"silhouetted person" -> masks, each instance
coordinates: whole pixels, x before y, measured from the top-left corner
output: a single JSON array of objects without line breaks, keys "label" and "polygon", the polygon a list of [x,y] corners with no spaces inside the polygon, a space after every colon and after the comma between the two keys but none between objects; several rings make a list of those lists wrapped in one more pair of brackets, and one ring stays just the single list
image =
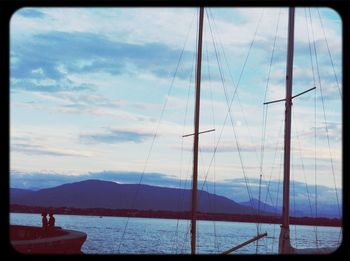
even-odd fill
[{"label": "silhouetted person", "polygon": [[42,227],[45,229],[47,229],[48,225],[47,214],[48,213],[42,212]]},{"label": "silhouetted person", "polygon": [[55,218],[53,217],[53,213],[50,213],[49,216],[49,221],[48,226],[51,228],[55,227]]}]

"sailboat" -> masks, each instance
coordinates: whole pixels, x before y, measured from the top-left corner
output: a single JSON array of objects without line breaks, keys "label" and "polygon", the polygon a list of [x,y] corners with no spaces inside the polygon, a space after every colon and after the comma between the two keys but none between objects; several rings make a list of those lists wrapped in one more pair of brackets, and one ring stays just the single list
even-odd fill
[{"label": "sailboat", "polygon": [[[284,99],[263,103],[266,104],[284,101],[285,103],[285,120],[284,143],[284,157],[283,198],[282,221],[279,239],[279,254],[315,254],[330,253],[336,250],[336,248],[318,248],[298,249],[293,247],[290,242],[290,231],[289,227],[290,223],[289,205],[290,187],[290,161],[291,123],[292,99],[297,97],[316,88],[314,87],[296,95],[292,96],[293,70],[294,40],[294,25],[295,7],[289,7],[288,28],[288,44],[287,57],[286,80],[286,97]],[[196,78],[195,110],[194,111],[194,133],[190,135],[194,135],[193,146],[193,167],[192,194],[191,227],[191,253],[192,255],[196,254],[196,224],[197,202],[198,164],[198,154],[199,134],[206,132],[199,132],[200,95],[201,75],[202,49],[203,22],[204,16],[204,7],[200,7],[199,14],[198,44],[197,51]],[[267,233],[262,233],[247,241],[224,252],[221,254],[228,254],[242,247],[263,237],[267,236]]]},{"label": "sailboat", "polygon": [[[196,220],[197,206],[197,202],[198,168],[198,154],[199,134],[207,132],[208,131],[199,132],[199,126],[200,104],[200,96],[201,74],[202,50],[203,29],[204,13],[204,7],[200,7],[199,16],[198,44],[197,51],[196,81],[195,105],[194,116],[194,130],[193,137],[194,135],[193,150],[193,177],[192,181],[191,220],[191,254],[194,255],[196,254]],[[267,233],[263,233],[224,252],[222,254],[227,254],[232,252],[242,247],[263,237],[267,236]]]},{"label": "sailboat", "polygon": [[329,253],[334,252],[337,248],[313,248],[299,249],[292,247],[290,241],[289,216],[290,177],[290,159],[291,125],[292,99],[312,90],[313,90],[317,87],[314,87],[292,97],[293,69],[294,41],[294,24],[295,8],[290,6],[289,10],[288,33],[288,48],[287,63],[286,86],[286,96],[284,100],[277,100],[280,101],[285,101],[285,122],[284,145],[284,168],[283,191],[283,198],[282,219],[281,230],[279,240],[279,254],[312,254]]}]

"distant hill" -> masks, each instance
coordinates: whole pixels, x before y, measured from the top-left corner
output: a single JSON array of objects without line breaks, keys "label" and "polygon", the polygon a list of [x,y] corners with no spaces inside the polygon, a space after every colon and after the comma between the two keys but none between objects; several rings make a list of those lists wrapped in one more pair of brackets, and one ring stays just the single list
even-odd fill
[{"label": "distant hill", "polygon": [[[295,204],[294,208],[294,203],[290,205],[290,215],[296,217],[314,217],[314,205],[312,205],[312,211],[310,211],[310,207],[309,202],[303,203],[299,202]],[[340,216],[338,213],[337,205],[324,203],[318,206],[317,213],[317,217],[334,218],[339,218]],[[282,206],[275,207],[260,201],[260,211],[273,213],[277,215],[282,215]],[[243,202],[237,202],[241,205],[250,207],[258,210],[259,206],[259,200],[254,198],[250,200]]]},{"label": "distant hill", "polygon": [[251,200],[243,202],[239,202],[240,205],[251,207],[257,210],[259,209],[264,212],[265,211],[276,214],[280,214],[281,216],[281,210],[280,208],[276,208],[270,205],[260,201],[258,199],[252,198]]},{"label": "distant hill", "polygon": [[[54,207],[96,208],[125,209],[150,210],[175,211],[190,211],[191,207],[191,190],[161,187],[139,184],[119,184],[114,182],[97,180],[86,180],[84,181],[61,185],[56,187],[34,191],[30,191],[21,195],[19,191],[15,190],[16,193],[11,193],[11,204],[15,204],[31,206]],[[205,213],[253,214],[257,211],[247,206],[243,206],[225,197],[199,190],[198,193],[198,211]],[[272,214],[263,211],[261,214]]]}]

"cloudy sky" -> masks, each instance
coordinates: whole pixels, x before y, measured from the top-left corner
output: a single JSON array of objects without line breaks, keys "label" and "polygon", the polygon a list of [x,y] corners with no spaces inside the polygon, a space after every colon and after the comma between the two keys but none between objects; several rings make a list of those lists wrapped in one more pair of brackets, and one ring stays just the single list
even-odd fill
[{"label": "cloudy sky", "polygon": [[[157,173],[172,179],[189,180],[191,175],[193,136],[181,137],[193,132],[194,86],[198,9],[192,8],[22,8],[13,15],[10,24],[10,165],[12,181],[20,175],[85,175],[89,173],[130,172],[130,181],[141,181]],[[205,14],[203,52],[200,131],[216,129],[200,136],[199,179],[224,183],[232,179],[259,178],[261,173],[264,180],[278,180],[282,178],[284,103],[274,103],[264,107],[263,102],[284,98],[286,61],[288,8],[207,8]],[[342,50],[341,19],[334,10],[324,8],[296,8],[293,95],[316,86],[317,88],[293,100],[292,147],[292,179],[303,183],[324,185],[333,189],[342,187],[342,132],[341,98],[342,92]]]}]

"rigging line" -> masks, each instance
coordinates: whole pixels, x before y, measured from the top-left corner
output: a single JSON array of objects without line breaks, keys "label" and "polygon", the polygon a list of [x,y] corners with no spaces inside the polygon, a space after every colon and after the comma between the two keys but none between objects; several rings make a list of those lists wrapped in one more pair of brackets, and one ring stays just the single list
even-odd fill
[{"label": "rigging line", "polygon": [[[269,67],[267,80],[265,89],[264,102],[265,103],[266,101],[267,93],[269,85],[270,78],[272,65],[273,61],[275,48],[279,25],[279,21],[281,12],[281,10],[280,8],[278,15],[277,23],[275,31],[275,35],[273,43],[273,46],[271,55]],[[264,145],[266,134],[267,114],[268,116],[267,110],[268,112],[268,106],[266,106],[266,111],[264,116],[264,109],[263,110],[263,123],[262,125],[264,126],[262,130],[262,136],[261,153],[260,170],[261,175],[262,173],[263,160],[264,150]],[[263,108],[265,108],[264,104],[263,107]]]},{"label": "rigging line", "polygon": [[[270,186],[272,178],[272,174],[273,172],[276,159],[276,157],[279,145],[280,145],[280,139],[277,138],[276,146],[274,152],[274,156],[270,172],[270,175],[267,187],[267,190],[265,198],[265,202],[268,202],[267,198],[270,197],[271,204],[273,205],[273,200],[270,191]],[[285,121],[281,120],[279,130],[277,137],[280,137],[282,132],[282,127],[284,122]]]},{"label": "rigging line", "polygon": [[[200,159],[202,163],[204,162],[203,158],[203,154],[201,149],[199,146],[199,151]],[[204,185],[206,185],[207,189],[208,192],[209,190],[208,183],[206,182],[204,182],[202,186],[202,189],[200,190],[204,191]],[[211,198],[209,198],[209,204],[211,207],[211,208],[213,207],[213,203]],[[203,166],[202,172],[205,173],[204,166],[200,164],[199,165]],[[215,226],[215,220],[213,221],[214,223],[214,231],[216,231]],[[200,195],[198,195],[198,200],[200,199]],[[216,232],[215,234],[215,241],[216,239]],[[204,195],[203,192],[202,195]],[[215,245],[215,242],[214,243]]]},{"label": "rigging line", "polygon": [[[230,103],[229,108],[226,115],[223,127],[221,130],[219,138],[217,142],[217,144],[214,150],[213,156],[211,159],[205,178],[203,185],[206,181],[208,173],[213,161],[213,159],[217,151],[218,146],[220,142],[223,131],[224,128],[228,117],[230,114],[230,109],[231,107],[240,82],[241,77],[245,68],[251,49],[255,40],[256,34],[261,20],[264,13],[263,11],[257,24],[257,25],[252,42],[251,43],[243,66],[241,72],[239,79],[239,81],[236,87]],[[246,187],[247,187],[248,195],[250,199],[252,198],[251,195],[249,188],[247,184],[247,180],[244,172]],[[212,34],[211,26],[209,22],[209,26]],[[237,144],[237,139],[236,142]],[[242,165],[242,160],[241,163]]]},{"label": "rigging line", "polygon": [[[314,171],[315,191],[315,209],[314,216],[317,217],[317,192],[317,185],[316,183],[317,177],[316,172],[317,174],[316,152],[317,154],[316,139],[316,130],[317,132],[316,125],[316,97],[317,91],[315,91],[314,98],[314,125],[315,123],[314,130]],[[316,86],[315,74],[313,58],[312,51],[310,36],[309,29],[309,24],[308,22],[306,8],[304,10],[305,15],[305,19],[307,31],[309,47],[310,61],[311,61],[312,73],[313,78],[314,86]],[[317,231],[317,227],[316,225],[314,229],[315,233],[315,241],[316,247],[318,242],[317,235],[318,235]],[[310,30],[312,29],[311,17],[311,13],[310,16],[311,29]],[[309,14],[310,10],[309,8]],[[313,39],[314,41],[314,36]]]},{"label": "rigging line", "polygon": [[188,220],[188,225],[187,223],[188,229],[187,227],[186,232],[184,240],[182,241],[182,245],[180,249],[180,253],[183,253],[184,247],[186,244],[189,238],[189,236],[191,228],[190,220]]},{"label": "rigging line", "polygon": [[[187,99],[186,103],[184,121],[183,126],[182,135],[183,136],[185,132],[185,128],[187,119],[188,111],[189,100],[192,82],[192,78],[194,69],[195,57],[196,59],[195,53],[193,53],[192,64],[192,68],[191,73],[189,78],[189,82],[187,94]],[[184,138],[182,137],[181,144],[181,148],[180,167],[180,173],[179,188],[181,189],[182,178],[183,168],[183,153],[184,149],[183,148]],[[180,192],[178,203],[178,209],[180,209],[182,205],[184,199],[183,194],[184,194],[183,190],[181,194]],[[179,219],[177,219],[176,232],[174,241],[175,240],[177,240],[178,235],[178,231]],[[182,194],[182,198],[181,196]]]},{"label": "rigging line", "polygon": [[309,51],[311,64],[313,80],[314,86],[316,86],[315,74],[314,69],[314,65],[312,51],[310,36],[309,29],[309,25],[307,17],[307,14],[306,9],[307,11],[306,7],[304,10],[305,16],[305,20],[307,32],[308,38]]},{"label": "rigging line", "polygon": [[[291,158],[292,164],[291,163],[292,167],[292,185],[293,201],[293,207],[294,215],[296,218],[296,214],[295,197],[295,181],[294,170],[295,172],[294,165],[294,156],[292,152]],[[295,238],[294,240],[296,248],[297,248],[297,231],[296,224],[294,224],[294,228]]]},{"label": "rigging line", "polygon": [[[212,200],[209,196],[209,194],[202,193],[205,191],[204,190],[204,182],[203,185],[201,189],[201,193],[199,194],[198,194],[197,198],[197,202],[199,202],[200,198],[201,198],[201,194],[202,194],[203,198],[206,194],[208,196],[208,200],[209,204],[207,205],[211,206],[208,208],[212,209],[211,207],[213,206],[212,201]],[[201,170],[203,174],[204,172],[204,164],[203,153],[201,148],[200,146],[198,147],[199,151],[199,164],[197,165],[201,166]],[[207,188],[208,193],[209,192],[208,183],[206,182],[205,184]],[[199,227],[197,227],[197,233],[199,236]],[[198,205],[198,207],[197,212],[199,209],[199,204]],[[199,173],[201,172],[199,171],[198,171]]]},{"label": "rigging line", "polygon": [[[235,94],[233,95],[236,95],[237,99],[241,112],[243,116],[244,125],[248,130],[247,132],[249,136],[250,140],[254,140],[252,137],[253,130],[252,132],[251,130],[245,116],[245,110],[244,110],[239,97],[238,91],[235,90]],[[231,67],[226,56],[225,50],[223,46],[222,42],[219,36],[218,35],[219,42],[224,58],[226,65],[228,69],[231,68]],[[229,77],[234,87],[235,86],[236,86],[235,82],[231,73],[229,71]],[[213,28],[215,27],[217,28],[214,17],[213,13],[210,10],[210,15],[212,16],[213,24]],[[255,155],[258,161],[259,156],[257,151],[255,147],[254,149]],[[239,81],[240,81],[244,69],[242,69]],[[261,19],[258,20],[261,21]],[[238,87],[239,86],[235,87],[238,88]]]},{"label": "rigging line", "polygon": [[[339,216],[341,216],[340,206],[337,189],[335,178],[334,169],[333,159],[331,151],[329,135],[327,118],[326,117],[325,107],[324,100],[323,90],[322,88],[320,75],[319,71],[318,60],[316,49],[315,40],[314,42],[314,47],[315,57],[317,69],[319,85],[320,85],[320,89],[322,105],[324,119],[325,123],[325,127],[328,145],[328,148],[330,156],[330,160],[332,171],[334,184],[338,208]],[[312,25],[312,19],[310,9],[309,10],[311,24],[312,32],[313,36],[314,35]]]},{"label": "rigging line", "polygon": [[339,85],[338,78],[336,73],[335,68],[332,57],[328,43],[325,32],[321,16],[319,10],[319,8],[316,8],[316,9],[318,13],[319,18],[321,26],[321,27],[323,31],[324,36],[327,47],[328,52],[331,62],[333,70],[333,71],[336,81],[339,93],[339,94],[342,100],[342,92]]},{"label": "rigging line", "polygon": [[[188,226],[188,228],[185,235],[185,239],[182,241],[183,243],[180,251],[182,252],[185,242],[187,242],[187,239],[188,235],[190,232],[192,224],[189,221]],[[195,46],[195,51],[196,49],[195,54],[199,53],[198,52],[198,47],[196,43],[198,42],[198,34],[194,34],[196,35]],[[196,19],[197,20],[196,25],[196,31],[200,30],[199,29],[199,21],[200,20]],[[197,10],[197,17],[199,17],[200,13],[199,15],[199,10]],[[187,184],[187,179],[186,182]],[[183,134],[182,136],[184,136]]]},{"label": "rigging line", "polygon": [[[261,184],[263,172],[263,164],[264,158],[265,144],[266,132],[268,105],[266,105],[266,108],[263,104],[263,112],[262,110],[263,115],[263,119],[261,139],[260,155],[260,167],[259,188],[258,209],[258,215],[260,214],[260,210],[261,192]],[[273,58],[275,47],[276,42],[277,30],[276,31],[276,32],[273,45],[268,74],[265,91],[264,102],[266,101],[266,96],[269,83],[271,70]],[[258,251],[258,240],[256,243],[256,254]],[[278,21],[277,24],[276,29],[278,29]]]},{"label": "rigging line", "polygon": [[[245,173],[243,161],[241,153],[239,143],[238,145],[238,140],[235,129],[233,121],[231,114],[230,108],[228,108],[228,114],[230,119],[236,145],[238,154],[239,154],[239,157],[242,170],[246,183],[246,187],[248,191],[248,195],[249,193],[249,188],[246,175]],[[215,51],[216,57],[218,64],[222,85],[224,91],[225,97],[227,104],[229,104],[229,101],[227,91],[225,87],[223,75],[221,69],[221,65],[216,46],[211,27],[210,20],[208,20],[209,27],[211,34]],[[252,198],[250,194],[250,204],[253,206]],[[257,227],[257,234],[258,232],[258,225]]]},{"label": "rigging line", "polygon": [[[318,196],[317,191],[317,166],[316,157],[317,153],[316,146],[316,134],[317,130],[316,125],[316,100],[316,93],[318,92],[315,92],[314,99],[314,112],[315,110],[314,117],[315,126],[314,131],[314,138],[315,148],[314,152],[315,154],[314,159],[315,165],[314,163],[315,172],[314,176],[315,184],[315,218],[317,218],[318,214],[318,204],[317,200]],[[311,30],[312,33],[313,47],[315,58],[316,67],[321,94],[322,100],[323,98],[322,93],[320,76],[319,72],[317,56],[315,41],[314,33],[313,28],[311,12],[311,8],[308,9],[309,13],[309,17]],[[316,225],[315,243],[316,249],[318,246],[318,228]]]},{"label": "rigging line", "polygon": [[[261,188],[261,183],[263,172],[263,170],[264,150],[266,134],[267,117],[268,113],[268,108],[266,105],[266,110],[264,115],[265,106],[263,104],[263,124],[262,133],[261,150],[260,166],[260,170],[259,191],[259,195],[258,210],[260,213],[260,208]],[[279,10],[276,27],[275,32],[275,36],[274,38],[272,51],[270,61],[267,80],[265,89],[264,102],[266,102],[267,93],[269,84],[271,71],[274,55],[276,45],[276,41],[278,32],[281,9],[279,9]],[[270,179],[267,188],[266,199],[267,199],[269,188],[271,177],[270,175]]]},{"label": "rigging line", "polygon": [[[216,209],[215,205],[216,197],[214,197],[214,199],[211,198],[209,194],[204,194],[204,189],[202,189],[202,196],[207,195],[208,199],[209,211],[216,213]],[[216,229],[216,224],[215,220],[213,220],[214,236],[214,248],[215,246],[218,250],[217,238]],[[200,147],[199,149],[201,162],[204,162],[203,157],[203,153]],[[208,182],[206,182],[205,185],[207,189],[207,193],[209,190]],[[203,174],[204,172],[204,165],[202,168]],[[198,200],[200,198],[199,194],[198,196]],[[198,230],[197,233],[199,232]]]},{"label": "rigging line", "polygon": [[[166,106],[168,102],[168,99],[170,95],[173,88],[174,83],[179,67],[185,48],[193,22],[193,17],[192,20],[191,24],[187,33],[186,39],[179,58],[176,67],[172,80],[167,93],[166,99],[163,105],[158,123],[157,124],[155,133],[153,136],[150,148],[147,156],[141,176],[139,181],[137,185],[137,189],[132,201],[132,208],[134,205],[139,191],[139,187],[141,183],[146,170],[151,153],[159,130],[160,124],[162,120]],[[119,253],[121,245],[123,241],[129,221],[130,217],[128,217],[122,235],[118,248],[118,253]]]},{"label": "rigging line", "polygon": [[[181,145],[181,162],[180,181],[180,190],[181,188],[182,167],[183,165],[182,157],[183,155],[183,145],[186,122],[187,117],[189,100],[192,81],[193,72],[195,68],[194,69],[195,66],[192,66],[192,68],[190,76],[190,82],[188,86],[187,100],[186,105],[184,121],[183,125]],[[197,44],[196,44],[198,40],[197,41],[198,36],[199,35],[195,34],[196,36],[194,44],[195,44],[195,48],[194,49],[196,50],[193,54],[192,63],[193,61],[192,65],[194,65],[195,59],[196,59],[197,49]],[[184,200],[184,195],[185,191],[181,191],[183,192],[179,194],[180,198],[178,202],[179,204],[179,206],[180,208]],[[186,189],[187,181],[190,179],[188,178],[186,179],[185,180],[184,189]],[[176,232],[178,229],[179,219],[177,219],[177,221]],[[198,20],[196,24],[197,28],[196,31],[198,31],[198,25],[199,27]],[[176,245],[176,254],[177,252],[177,243]],[[197,9],[197,16],[199,16],[198,11]],[[183,241],[184,242],[186,239]]]},{"label": "rigging line", "polygon": [[[280,180],[281,172],[282,174],[282,169],[283,153],[281,153],[280,156],[280,161],[279,168],[280,166],[278,173],[278,178],[276,198],[275,204],[273,205],[275,209],[278,209],[279,194],[281,184]],[[275,245],[274,242],[276,238],[275,235],[275,227],[276,227],[274,224],[273,234],[272,239],[273,237],[272,248],[272,253],[273,251],[273,246]],[[277,248],[278,250],[278,245]]]},{"label": "rigging line", "polygon": [[[214,157],[217,151],[218,146],[220,142],[222,136],[223,130],[226,124],[229,115],[232,123],[231,113],[230,115],[230,109],[232,105],[233,101],[234,98],[237,93],[239,83],[238,83],[233,94],[230,105],[229,104],[228,109],[224,122],[223,127],[221,130],[217,144],[214,151],[213,156],[210,162],[207,172],[207,174],[210,168]],[[243,66],[239,80],[240,81],[242,74],[245,68],[245,66],[251,50],[251,48],[255,40],[256,35],[258,27],[259,27],[262,16],[264,12],[263,11],[257,24],[257,27],[251,44],[249,48],[248,53]],[[247,181],[245,176],[245,180],[249,198],[250,198],[250,202],[251,200],[252,199],[249,187],[247,185]],[[212,31],[210,22],[209,21],[209,26],[211,33],[214,45],[215,51],[216,49],[216,47]],[[217,57],[217,52],[215,52],[216,54]],[[219,60],[218,63],[220,64]]]},{"label": "rigging line", "polygon": [[[190,231],[191,223],[190,225],[190,220],[187,220],[188,229],[186,230],[186,234],[184,234],[185,238],[182,240],[181,241],[181,248],[177,243],[176,246],[176,250],[175,252],[177,255],[178,251],[179,250],[181,254],[182,253],[184,248],[184,246],[187,242],[188,240],[187,236],[188,237]],[[185,178],[184,187],[185,191],[187,187],[187,185],[188,181],[189,182],[192,175],[191,165],[192,159],[193,158],[188,158],[188,162],[187,166],[188,166],[186,173],[187,173],[187,178]],[[183,202],[185,197],[184,193],[180,194],[182,195],[181,202]],[[179,220],[176,221],[179,222]]]},{"label": "rigging line", "polygon": [[[216,56],[219,67],[219,70],[221,78],[223,83],[223,87],[225,92],[225,96],[228,103],[228,99],[225,87],[224,86],[224,82],[220,65],[220,63],[216,49],[215,41],[213,37],[210,20],[208,18],[208,22],[212,38],[214,46]],[[244,175],[245,179],[246,185],[250,199],[252,198],[250,192],[249,188],[247,184],[248,183],[246,177],[242,163],[241,154],[239,148],[237,139],[236,135],[235,136],[236,140],[236,145],[238,149],[240,157],[240,160]],[[209,167],[207,172],[205,178],[202,188],[203,190],[203,187],[207,179],[208,173],[214,157],[217,150],[218,144],[217,145],[215,148],[212,159],[211,159]],[[230,112],[230,106],[227,115],[226,113],[225,124],[228,116],[229,114],[231,121],[234,133],[235,134],[236,134],[234,129],[233,123]],[[221,130],[220,136],[219,141],[223,132],[223,130],[224,126]],[[255,33],[253,41],[255,39]],[[249,55],[250,51],[249,51],[248,55]],[[249,201],[252,202],[252,200]],[[232,106],[232,101],[231,104]]]},{"label": "rigging line", "polygon": [[[214,203],[213,205],[213,200],[210,196],[209,198],[209,194],[208,195],[208,200],[210,207],[210,209],[216,213],[215,203],[216,199],[216,197],[214,197]],[[216,226],[215,220],[213,220],[214,226],[214,246],[218,248],[216,249],[220,249],[218,247],[217,241]],[[204,184],[207,188],[208,193],[209,191],[208,182],[203,182],[202,191],[202,195],[204,196],[203,192],[204,190]],[[200,159],[202,163],[204,162],[203,157],[203,153],[200,147],[199,148]],[[205,173],[204,166],[202,165],[203,166],[202,169],[203,173]],[[199,194],[198,197],[198,201],[200,197],[200,195]],[[199,232],[198,230],[197,232]]]},{"label": "rigging line", "polygon": [[246,57],[241,71],[239,77],[237,84],[237,89],[239,85],[245,68],[246,64],[248,60],[251,49],[255,41],[255,38],[257,34],[257,32],[260,26],[262,18],[263,18],[264,12],[265,11],[264,8],[260,15],[259,19],[257,23],[253,38],[253,39],[250,44],[248,51],[248,53]]},{"label": "rigging line", "polygon": [[[210,94],[211,105],[211,109],[213,125],[213,129],[217,128],[216,127],[215,122],[215,117],[213,99],[213,92],[211,82],[212,84],[210,70],[209,57],[208,50],[207,41],[205,41],[205,45],[207,64],[208,78]],[[213,176],[214,180],[214,184],[213,189],[215,196],[216,194],[216,160],[214,156],[214,166],[213,171],[214,175]],[[215,237],[214,242],[214,246],[217,250],[219,253],[219,246],[217,241],[216,224],[215,219],[214,222],[214,233]],[[214,148],[216,143],[215,138],[215,131],[213,134],[213,150]],[[214,198],[214,212],[216,209],[216,198]],[[205,35],[207,32],[207,28],[205,31]],[[207,19],[209,19],[208,16]]]},{"label": "rigging line", "polygon": [[[296,136],[298,144],[298,148],[300,161],[301,162],[302,170],[305,182],[306,191],[307,193],[309,206],[310,210],[310,214],[311,216],[314,214],[312,208],[311,199],[309,189],[307,182],[305,171],[305,167],[303,159],[301,152],[302,147],[300,141],[299,134],[298,136],[299,131],[296,123],[297,123],[294,116],[295,112],[293,111],[292,110],[292,114],[294,125],[294,131],[295,131],[297,135]],[[316,226],[314,226],[315,235],[317,234],[316,230]],[[316,146],[315,148],[315,153],[316,151]]]},{"label": "rigging line", "polygon": [[[265,198],[265,202],[267,203],[268,202],[267,199],[269,195],[271,203],[272,207],[273,205],[273,200],[270,191],[270,186],[272,178],[272,175],[275,163],[278,147],[280,143],[280,139],[277,139],[276,146],[276,148],[274,152],[274,156],[271,169],[270,174],[269,180],[267,186],[267,190]],[[279,130],[277,138],[278,136],[279,138],[282,132],[282,127],[284,122],[282,119]],[[274,238],[275,232],[275,225],[274,223],[273,236]],[[278,198],[278,195],[279,191],[278,190],[276,195]],[[273,252],[273,247],[272,245],[271,251]],[[267,253],[267,246],[266,244],[266,250],[265,250]],[[265,243],[267,244],[267,237]],[[279,189],[279,188],[280,187],[276,188]],[[275,209],[277,209],[276,207]],[[280,166],[281,168],[281,165]],[[260,202],[260,199],[259,200]],[[265,208],[264,209],[265,211]]]},{"label": "rigging line", "polygon": [[[237,93],[238,88],[241,77],[245,68],[246,63],[248,58],[250,54],[251,48],[255,40],[257,29],[256,30],[254,36],[246,57],[244,65],[242,67],[241,73],[240,75],[238,84],[237,84],[233,94],[229,108],[231,108],[233,101],[234,98]],[[226,125],[227,119],[229,115],[229,110],[228,110],[224,120],[223,127],[221,130],[217,144],[215,148],[213,156],[214,157],[216,153],[218,145],[219,145],[223,131],[223,130]],[[263,11],[257,24],[257,28],[260,25],[261,17],[262,19]],[[232,79],[232,75],[230,74],[233,85],[235,86],[234,80]],[[213,157],[211,161],[211,162],[209,165],[208,172],[210,168],[212,163]],[[227,57],[225,56],[224,56],[225,58]],[[215,21],[214,22],[215,24]]]},{"label": "rigging line", "polygon": [[[247,180],[242,163],[242,161],[240,153],[238,144],[233,122],[230,111],[230,108],[228,108],[228,112],[225,119],[225,122],[226,124],[227,116],[230,116],[231,123],[235,137],[236,141],[236,145],[239,153],[241,165],[242,167],[245,181],[248,194],[250,201],[251,206],[253,207],[252,197],[250,192]],[[211,33],[213,44],[218,65],[223,87],[226,100],[227,104],[228,103],[228,99],[225,86],[224,85],[224,81],[221,69],[220,62],[215,42],[212,31],[210,20],[208,19],[209,28]],[[220,134],[220,138],[223,131],[223,127]],[[209,170],[208,168],[207,176],[206,174],[205,180],[206,180]],[[214,154],[216,151],[217,150],[214,150]],[[217,148],[218,147],[214,148],[217,149]]]},{"label": "rigging line", "polygon": [[[263,114],[265,110],[265,114],[263,116],[263,125],[264,125],[262,129],[263,135],[262,133],[261,151],[260,171],[259,182],[258,201],[258,217],[260,214],[261,190],[261,186],[263,171],[262,167],[263,165],[263,159],[264,147],[266,132],[267,118],[268,106],[267,104],[266,109],[264,105],[263,106]],[[256,241],[256,254],[258,250],[258,241]],[[260,233],[260,226],[258,223],[258,233]]]},{"label": "rigging line", "polygon": [[[251,133],[253,133],[250,129],[246,119],[245,112],[241,103],[238,92],[238,86],[240,81],[243,74],[243,72],[249,56],[251,48],[255,39],[257,31],[261,21],[264,12],[262,12],[257,26],[255,32],[253,40],[250,46],[248,54],[245,60],[245,62],[240,74],[239,80],[234,94],[232,98],[231,103],[233,102],[233,99],[235,95],[236,95],[239,106],[242,113],[244,122],[248,129],[248,135],[250,136],[250,140],[253,140]],[[232,67],[230,66],[226,56],[225,51],[223,47],[221,40],[220,42],[220,37],[218,37],[219,39],[220,46],[222,50],[225,61],[228,68]],[[232,82],[233,86],[235,86],[235,82],[234,81],[231,73],[229,73],[230,78]],[[256,155],[255,155],[258,161],[258,154],[256,149],[254,149]],[[213,18],[213,25],[216,26],[215,20]],[[213,15],[211,12],[211,16],[213,17]]]},{"label": "rigging line", "polygon": [[276,159],[277,154],[280,144],[283,139],[281,138],[283,123],[284,125],[284,120],[280,120],[280,125],[278,133],[276,140],[277,140],[275,144],[274,154],[273,161],[271,167],[269,179],[267,187],[267,192],[265,198],[265,202],[268,202],[267,198],[269,197],[270,201],[273,206],[274,202],[271,194],[270,191],[270,187],[272,179],[272,175],[274,171]]},{"label": "rigging line", "polygon": [[[187,172],[187,178],[185,180],[184,189],[186,189],[188,183],[192,175],[192,172],[190,163],[192,162],[192,158],[187,159],[189,160]],[[182,247],[181,245],[180,252],[182,252],[183,251],[184,245],[187,241],[187,237],[190,231],[191,223],[190,225],[190,220],[188,220],[188,226],[189,226],[186,234],[184,240],[180,241],[182,242]],[[184,201],[184,193],[182,193],[182,201]],[[176,254],[178,250],[178,245],[176,245]]]}]

